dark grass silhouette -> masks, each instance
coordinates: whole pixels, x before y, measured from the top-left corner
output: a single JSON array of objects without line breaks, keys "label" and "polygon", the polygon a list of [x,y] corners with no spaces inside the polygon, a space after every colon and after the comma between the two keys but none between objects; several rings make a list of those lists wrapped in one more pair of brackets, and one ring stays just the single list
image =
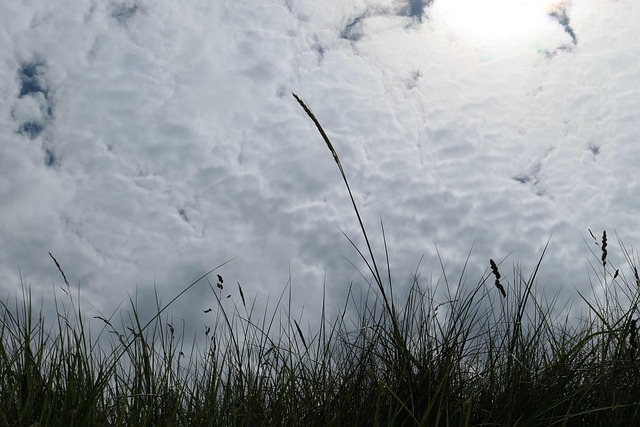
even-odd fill
[{"label": "dark grass silhouette", "polygon": [[[230,300],[221,295],[223,276],[208,280],[215,268],[184,289],[164,307],[157,302],[156,314],[145,323],[132,300],[129,315],[117,324],[114,316],[95,316],[104,325],[96,337],[92,336],[59,262],[51,255],[64,280],[63,297],[55,296],[56,319],[46,319],[33,308],[30,290],[23,286],[23,299],[14,303],[0,301],[0,425],[15,426],[304,426],[381,425],[385,426],[492,425],[527,426],[568,425],[636,425],[640,417],[640,362],[638,358],[637,311],[640,281],[634,259],[618,238],[627,267],[618,266],[608,257],[606,233],[598,243],[600,252],[591,266],[595,287],[602,287],[605,293],[591,299],[580,295],[589,310],[574,324],[557,314],[556,299],[548,300],[540,293],[536,278],[546,252],[546,247],[528,277],[517,264],[512,275],[503,275],[504,263],[490,260],[484,275],[471,285],[450,282],[422,283],[416,273],[403,302],[394,297],[390,274],[383,276],[336,150],[310,108],[294,93],[295,98],[318,129],[341,173],[367,246],[363,252],[349,240],[369,270],[368,292],[356,300],[351,286],[339,316],[327,318],[324,299],[315,330],[291,316],[291,286],[286,286],[274,307],[257,316],[250,289],[240,287]],[[190,343],[167,315],[167,308],[199,282],[208,284],[216,304],[205,310],[216,319]],[[442,299],[438,288],[454,289]]]}]

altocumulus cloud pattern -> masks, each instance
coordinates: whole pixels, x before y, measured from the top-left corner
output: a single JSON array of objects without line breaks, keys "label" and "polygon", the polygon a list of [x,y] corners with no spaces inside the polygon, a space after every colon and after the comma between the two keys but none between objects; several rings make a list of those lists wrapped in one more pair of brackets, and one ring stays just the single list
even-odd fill
[{"label": "altocumulus cloud pattern", "polygon": [[[457,279],[472,245],[465,278],[473,282],[488,270],[488,259],[522,262],[524,271],[531,269],[550,235],[554,235],[539,277],[550,292],[590,291],[584,262],[589,256],[586,231],[618,230],[630,246],[640,241],[635,218],[637,212],[640,98],[635,88],[640,67],[637,22],[640,6],[631,0],[528,2],[487,1],[470,16],[465,15],[464,1],[377,0],[363,3],[328,0],[267,0],[249,3],[196,0],[186,3],[135,1],[83,2],[34,0],[28,3],[0,2],[0,91],[5,101],[0,107],[0,214],[2,292],[16,294],[22,280],[46,299],[52,284],[60,279],[46,252],[56,255],[73,287],[80,287],[86,302],[107,313],[136,291],[140,301],[152,300],[154,284],[165,298],[216,264],[235,257],[220,273],[262,304],[292,279],[294,305],[312,317],[325,291],[331,308],[343,301],[351,283],[366,286],[355,267],[365,270],[343,232],[362,245],[357,223],[330,154],[290,94],[295,91],[310,106],[334,142],[372,237],[373,250],[382,257],[386,250],[377,228],[383,218],[389,249],[391,273],[400,296],[418,267],[423,287],[440,280],[440,255],[449,277]],[[185,313],[185,324],[201,324],[207,289],[196,289],[174,309]],[[502,285],[513,279],[501,266]],[[611,244],[609,259],[622,259]]]}]

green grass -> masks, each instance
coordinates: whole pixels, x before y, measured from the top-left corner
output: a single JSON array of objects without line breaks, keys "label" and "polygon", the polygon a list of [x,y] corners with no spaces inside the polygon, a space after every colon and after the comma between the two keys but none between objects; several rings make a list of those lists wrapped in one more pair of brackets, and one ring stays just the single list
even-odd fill
[{"label": "green grass", "polygon": [[[425,284],[417,274],[404,297],[394,295],[386,256],[384,266],[377,262],[339,157],[317,119],[303,101],[294,95],[320,132],[344,178],[366,245],[364,252],[354,246],[369,271],[363,273],[366,293],[358,297],[351,286],[338,316],[328,317],[324,299],[315,330],[291,317],[292,287],[286,286],[274,309],[257,315],[256,300],[247,300],[239,283],[232,299],[222,298],[221,287],[233,288],[209,273],[187,287],[165,306],[156,301],[156,315],[146,321],[140,318],[136,303],[131,301],[127,317],[95,316],[102,326],[95,338],[57,260],[51,255],[64,280],[63,295],[55,296],[55,319],[44,319],[43,310],[34,311],[30,292],[24,285],[22,301],[0,303],[0,426],[273,426],[277,425],[316,426],[491,425],[502,426],[569,425],[636,425],[640,419],[640,372],[636,318],[640,284],[635,261],[618,237],[628,267],[626,271],[614,269],[608,258],[607,235],[594,239],[600,248],[590,269],[595,285],[607,290],[601,297],[580,297],[588,309],[578,322],[561,317],[555,299],[547,300],[538,289],[536,278],[546,247],[531,274],[527,275],[516,264],[508,281],[501,273],[505,263],[487,259],[487,272],[470,286],[463,278],[451,284],[443,270],[442,282]],[[217,321],[189,342],[166,311],[173,302],[196,285],[208,286],[218,305],[212,308]]]}]

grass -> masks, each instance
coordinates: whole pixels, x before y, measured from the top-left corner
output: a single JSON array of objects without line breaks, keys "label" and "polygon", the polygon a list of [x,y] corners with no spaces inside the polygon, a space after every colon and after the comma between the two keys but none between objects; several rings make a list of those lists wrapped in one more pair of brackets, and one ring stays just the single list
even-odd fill
[{"label": "grass", "polygon": [[[487,259],[487,272],[473,284],[449,283],[443,270],[443,282],[423,284],[417,273],[402,304],[394,294],[390,277],[380,273],[385,266],[378,263],[337,152],[309,107],[294,94],[296,100],[315,124],[333,156],[346,185],[367,246],[365,252],[353,245],[368,268],[366,293],[357,299],[351,286],[338,316],[328,318],[324,299],[318,328],[303,327],[291,315],[291,286],[286,286],[274,309],[257,316],[255,300],[249,300],[238,282],[236,297],[223,305],[222,288],[235,288],[218,275],[212,282],[209,278],[218,266],[190,285],[163,307],[156,296],[156,314],[145,323],[132,299],[128,317],[95,316],[104,326],[94,338],[60,265],[51,255],[64,280],[63,295],[55,298],[56,318],[51,322],[33,308],[30,290],[23,286],[23,299],[12,304],[0,301],[0,424],[10,426],[322,426],[363,425],[395,426],[540,425],[636,425],[640,419],[640,361],[638,355],[637,309],[640,283],[635,260],[618,238],[629,270],[614,269],[608,257],[606,232],[600,239],[590,233],[600,250],[590,268],[595,285],[605,288],[603,297],[581,298],[589,309],[581,320],[573,323],[557,314],[556,299],[548,300],[537,291],[536,277],[547,249],[542,253],[533,272],[527,276],[516,264],[508,281],[501,273],[505,263]],[[216,322],[190,343],[165,310],[193,286],[206,283],[218,304],[212,309]]]}]

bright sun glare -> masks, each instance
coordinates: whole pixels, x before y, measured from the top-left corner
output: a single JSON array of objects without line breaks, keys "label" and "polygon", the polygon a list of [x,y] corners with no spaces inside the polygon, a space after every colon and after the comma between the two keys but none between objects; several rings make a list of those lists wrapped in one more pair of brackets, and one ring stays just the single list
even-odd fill
[{"label": "bright sun glare", "polygon": [[441,21],[452,35],[475,43],[527,41],[522,39],[533,37],[549,24],[549,12],[563,1],[537,0],[442,0],[434,3]]}]

